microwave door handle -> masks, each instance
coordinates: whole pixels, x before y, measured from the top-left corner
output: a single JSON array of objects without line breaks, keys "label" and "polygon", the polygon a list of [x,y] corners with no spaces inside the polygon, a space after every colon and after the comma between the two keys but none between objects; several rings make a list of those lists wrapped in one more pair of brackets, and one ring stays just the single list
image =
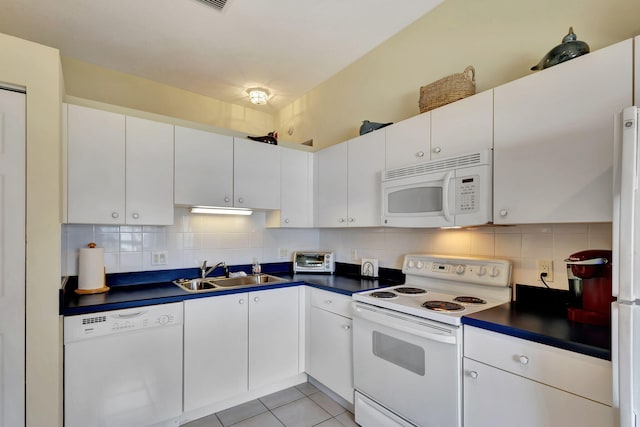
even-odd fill
[{"label": "microwave door handle", "polygon": [[449,197],[450,180],[453,173],[453,171],[448,171],[445,175],[443,183],[443,214],[446,222],[451,222],[451,216],[448,203]]}]

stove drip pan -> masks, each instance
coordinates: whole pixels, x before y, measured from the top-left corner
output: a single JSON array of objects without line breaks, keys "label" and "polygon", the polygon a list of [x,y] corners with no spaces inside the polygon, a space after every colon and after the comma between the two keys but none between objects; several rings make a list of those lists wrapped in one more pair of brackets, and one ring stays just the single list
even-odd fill
[{"label": "stove drip pan", "polygon": [[466,308],[462,305],[454,302],[446,301],[427,301],[422,304],[422,307],[426,308],[430,310],[442,312],[452,312],[464,310]]},{"label": "stove drip pan", "polygon": [[459,296],[455,298],[454,297],[454,301],[462,303],[471,304],[487,304],[486,300],[484,300],[480,298],[469,296]]}]

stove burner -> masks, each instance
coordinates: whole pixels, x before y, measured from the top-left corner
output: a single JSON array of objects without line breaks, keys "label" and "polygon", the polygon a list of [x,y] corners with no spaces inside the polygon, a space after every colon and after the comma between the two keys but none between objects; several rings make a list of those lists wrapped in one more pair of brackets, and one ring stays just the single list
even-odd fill
[{"label": "stove burner", "polygon": [[427,293],[427,291],[423,289],[414,287],[400,287],[394,289],[394,292],[401,293],[399,294],[419,295]]},{"label": "stove burner", "polygon": [[445,301],[427,301],[422,304],[422,307],[432,310],[442,312],[448,312],[464,310],[465,307],[459,304],[453,302]]},{"label": "stove burner", "polygon": [[459,296],[453,299],[456,301],[461,303],[474,304],[486,304],[486,301],[480,298],[469,296]]},{"label": "stove burner", "polygon": [[399,297],[394,292],[384,291],[377,291],[372,293],[369,295],[376,298],[385,299],[393,299]]}]

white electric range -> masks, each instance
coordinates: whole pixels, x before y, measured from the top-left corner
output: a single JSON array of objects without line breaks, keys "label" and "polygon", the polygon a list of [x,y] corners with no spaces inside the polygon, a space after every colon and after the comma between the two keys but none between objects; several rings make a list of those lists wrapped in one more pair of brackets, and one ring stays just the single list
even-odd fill
[{"label": "white electric range", "polygon": [[353,323],[355,408],[356,422],[364,427],[391,426],[447,426],[458,427],[462,425],[462,316],[490,308],[511,301],[511,262],[503,260],[415,254],[405,256],[402,270],[406,277],[405,285],[353,294]]}]

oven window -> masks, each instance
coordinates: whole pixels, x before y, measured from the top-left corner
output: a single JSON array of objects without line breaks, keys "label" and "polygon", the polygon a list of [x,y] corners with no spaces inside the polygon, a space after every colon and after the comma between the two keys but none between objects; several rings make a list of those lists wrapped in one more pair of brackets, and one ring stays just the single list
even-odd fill
[{"label": "oven window", "polygon": [[425,375],[425,352],[423,348],[414,344],[406,342],[385,334],[376,331],[372,331],[372,341],[373,353],[378,357],[421,376]]},{"label": "oven window", "polygon": [[442,187],[434,186],[436,187],[417,187],[394,191],[388,194],[388,209],[389,213],[395,213],[399,214],[408,213],[434,213],[442,211],[443,191]]},{"label": "oven window", "polygon": [[296,259],[296,263],[300,266],[311,267],[315,267],[322,266],[324,262],[324,255],[302,254],[297,254]]}]

